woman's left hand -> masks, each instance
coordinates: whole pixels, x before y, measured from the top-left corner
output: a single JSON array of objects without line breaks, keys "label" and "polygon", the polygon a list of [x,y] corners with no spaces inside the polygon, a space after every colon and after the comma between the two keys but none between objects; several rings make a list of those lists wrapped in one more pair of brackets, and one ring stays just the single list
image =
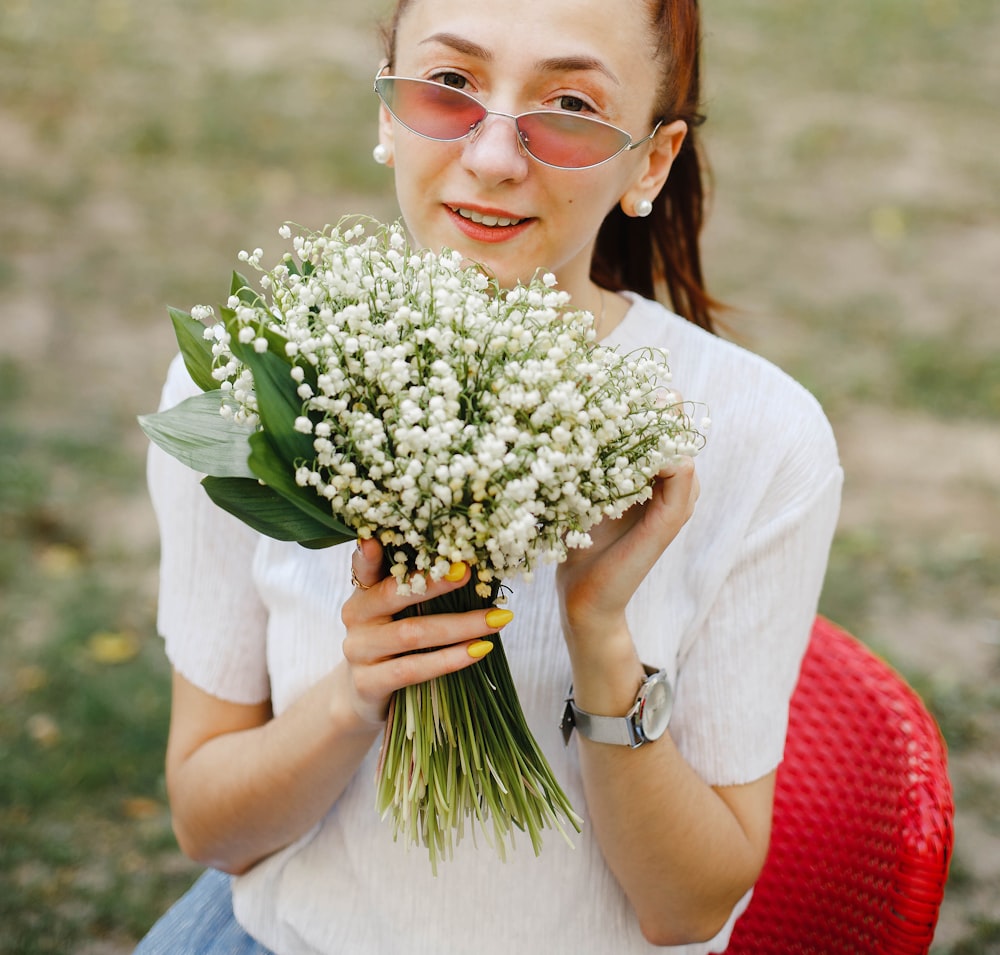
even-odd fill
[{"label": "woman's left hand", "polygon": [[567,560],[558,567],[557,575],[564,632],[568,642],[585,641],[592,636],[599,638],[625,630],[624,615],[626,605],[643,579],[691,516],[699,493],[699,485],[692,457],[681,457],[657,475],[650,499],[630,509],[618,520],[606,519],[591,530],[592,546],[584,549],[571,549]]}]

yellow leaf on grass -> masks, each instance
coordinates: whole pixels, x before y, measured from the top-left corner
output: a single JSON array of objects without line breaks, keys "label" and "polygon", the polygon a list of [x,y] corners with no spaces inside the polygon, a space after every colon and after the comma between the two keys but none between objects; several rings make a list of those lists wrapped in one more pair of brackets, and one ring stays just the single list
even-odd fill
[{"label": "yellow leaf on grass", "polygon": [[64,579],[73,576],[78,573],[83,563],[82,554],[79,548],[65,543],[51,543],[44,547],[39,556],[39,562],[41,569],[45,576],[55,579]]},{"label": "yellow leaf on grass", "polygon": [[88,641],[87,652],[91,659],[101,664],[108,665],[120,664],[132,660],[139,652],[139,641],[136,635],[130,631],[112,632],[108,631],[95,633]]}]

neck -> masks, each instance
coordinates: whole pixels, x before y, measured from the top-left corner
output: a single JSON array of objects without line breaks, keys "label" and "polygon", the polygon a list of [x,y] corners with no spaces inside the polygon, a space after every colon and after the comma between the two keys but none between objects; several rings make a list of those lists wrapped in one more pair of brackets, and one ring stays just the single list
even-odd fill
[{"label": "neck", "polygon": [[589,304],[580,304],[591,311],[595,319],[595,332],[599,341],[607,337],[622,321],[629,307],[629,302],[619,294],[605,289],[592,282],[590,293],[584,301]]}]

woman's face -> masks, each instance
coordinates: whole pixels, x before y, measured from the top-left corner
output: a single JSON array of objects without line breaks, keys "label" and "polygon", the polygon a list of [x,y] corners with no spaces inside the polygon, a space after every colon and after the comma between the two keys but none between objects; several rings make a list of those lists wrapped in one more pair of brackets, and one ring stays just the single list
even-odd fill
[{"label": "woman's face", "polygon": [[[530,279],[539,267],[553,271],[582,307],[593,307],[589,271],[597,231],[606,214],[620,200],[629,213],[640,198],[652,199],[661,186],[686,129],[680,121],[662,129],[653,142],[622,153],[605,164],[587,169],[556,169],[541,164],[520,149],[512,120],[490,115],[473,136],[452,143],[425,140],[394,121],[383,107],[380,125],[381,141],[390,148],[401,212],[418,245],[437,249],[446,246],[488,266],[505,286]],[[645,0],[413,0],[399,23],[392,73],[455,85],[479,98],[488,108],[512,114],[538,109],[580,111],[619,127],[638,141],[651,133],[659,67],[652,54]]]}]

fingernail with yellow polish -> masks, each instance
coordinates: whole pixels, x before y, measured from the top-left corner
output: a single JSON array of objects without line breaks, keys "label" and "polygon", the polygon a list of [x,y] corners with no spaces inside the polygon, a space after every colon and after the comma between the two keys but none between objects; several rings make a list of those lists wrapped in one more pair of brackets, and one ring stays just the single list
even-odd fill
[{"label": "fingernail with yellow polish", "polygon": [[468,645],[467,650],[469,656],[473,658],[478,659],[485,657],[494,648],[494,644],[490,641],[486,640],[479,640]]},{"label": "fingernail with yellow polish", "polygon": [[487,612],[485,616],[485,621],[488,626],[492,628],[501,628],[507,625],[513,619],[514,615],[512,611],[505,609],[494,608]]},{"label": "fingernail with yellow polish", "polygon": [[444,575],[444,579],[450,582],[456,582],[462,579],[465,575],[468,566],[463,562],[456,562],[451,564],[448,572]]}]

